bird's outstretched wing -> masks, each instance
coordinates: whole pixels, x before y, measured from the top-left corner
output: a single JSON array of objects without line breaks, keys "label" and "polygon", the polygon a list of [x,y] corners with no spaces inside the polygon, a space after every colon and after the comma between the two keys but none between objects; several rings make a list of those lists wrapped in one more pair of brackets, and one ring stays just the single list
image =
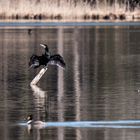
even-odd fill
[{"label": "bird's outstretched wing", "polygon": [[51,56],[49,61],[48,64],[52,65],[56,65],[60,67],[65,68],[66,66],[66,65],[64,61],[63,57],[58,54],[53,55]]},{"label": "bird's outstretched wing", "polygon": [[40,66],[39,57],[36,55],[32,55],[30,58],[29,63],[29,67],[32,68],[33,67],[34,68],[38,68]]}]

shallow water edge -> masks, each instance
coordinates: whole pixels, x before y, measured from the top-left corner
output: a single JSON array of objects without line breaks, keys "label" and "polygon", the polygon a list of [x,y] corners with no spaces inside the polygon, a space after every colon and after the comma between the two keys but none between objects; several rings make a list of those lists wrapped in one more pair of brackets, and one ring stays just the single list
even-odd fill
[{"label": "shallow water edge", "polygon": [[140,22],[138,21],[132,22],[134,21],[125,21],[121,22],[117,21],[119,22],[110,21],[106,22],[106,21],[97,22],[87,21],[86,22],[82,21],[69,21],[65,22],[65,21],[60,22],[56,21],[28,21],[24,20],[26,21],[0,21],[0,27],[15,27],[13,26],[19,27],[23,27],[28,26],[32,27],[34,26],[38,27],[43,26],[74,26],[72,27],[77,26],[140,26]]}]

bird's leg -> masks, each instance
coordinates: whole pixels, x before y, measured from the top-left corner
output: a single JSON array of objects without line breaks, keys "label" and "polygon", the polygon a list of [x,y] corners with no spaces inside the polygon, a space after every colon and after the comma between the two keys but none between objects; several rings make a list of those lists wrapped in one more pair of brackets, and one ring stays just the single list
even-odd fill
[{"label": "bird's leg", "polygon": [[47,67],[46,65],[45,67],[43,67],[40,71],[31,82],[30,85],[36,85],[39,81],[43,75],[44,75],[48,68]]}]

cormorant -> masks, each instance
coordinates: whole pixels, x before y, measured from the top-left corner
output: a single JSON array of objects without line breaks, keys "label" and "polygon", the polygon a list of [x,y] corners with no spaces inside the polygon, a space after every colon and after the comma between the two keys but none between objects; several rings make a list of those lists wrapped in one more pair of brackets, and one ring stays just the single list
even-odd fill
[{"label": "cormorant", "polygon": [[45,44],[40,44],[43,48],[44,46],[45,52],[45,53],[40,56],[33,54],[30,58],[29,64],[30,68],[37,68],[41,66],[41,65],[46,66],[50,65],[48,64],[52,65],[56,65],[60,67],[65,68],[66,65],[62,56],[58,54],[51,55],[49,51],[48,46]]}]

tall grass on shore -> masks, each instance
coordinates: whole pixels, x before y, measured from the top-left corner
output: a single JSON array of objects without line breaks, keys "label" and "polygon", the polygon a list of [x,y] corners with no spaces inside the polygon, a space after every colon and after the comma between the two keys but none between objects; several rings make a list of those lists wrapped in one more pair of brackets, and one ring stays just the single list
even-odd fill
[{"label": "tall grass on shore", "polygon": [[92,5],[86,2],[80,1],[76,3],[67,0],[63,1],[57,0],[59,1],[52,1],[46,0],[48,1],[43,0],[38,2],[29,0],[21,0],[17,1],[7,0],[1,0],[0,3],[0,19],[49,19],[69,20],[92,19],[90,20],[99,19],[113,19],[111,20],[119,19],[123,20],[124,19],[132,20],[133,19],[139,19],[140,17],[140,8],[136,6],[135,10],[130,12],[127,4],[127,8],[126,5],[122,3],[117,3],[117,2],[111,5],[104,1],[100,2],[96,0],[96,4]]}]

